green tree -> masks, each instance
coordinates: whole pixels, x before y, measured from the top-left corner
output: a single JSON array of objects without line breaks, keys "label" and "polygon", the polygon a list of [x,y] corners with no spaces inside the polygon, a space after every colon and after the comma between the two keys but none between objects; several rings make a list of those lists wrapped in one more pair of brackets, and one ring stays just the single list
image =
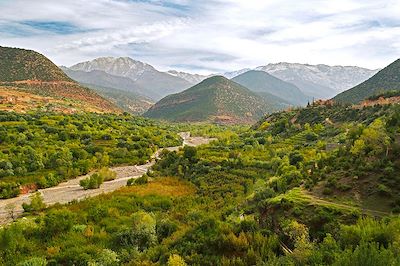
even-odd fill
[{"label": "green tree", "polygon": [[35,212],[43,210],[46,208],[46,204],[44,202],[43,197],[40,192],[38,192],[30,196],[31,204],[23,203],[22,206],[25,212]]},{"label": "green tree", "polygon": [[17,264],[17,266],[45,266],[49,264],[45,258],[38,257],[34,257]]},{"label": "green tree", "polygon": [[172,254],[171,256],[170,254],[167,264],[169,266],[185,266],[187,265],[182,257],[176,254]]}]

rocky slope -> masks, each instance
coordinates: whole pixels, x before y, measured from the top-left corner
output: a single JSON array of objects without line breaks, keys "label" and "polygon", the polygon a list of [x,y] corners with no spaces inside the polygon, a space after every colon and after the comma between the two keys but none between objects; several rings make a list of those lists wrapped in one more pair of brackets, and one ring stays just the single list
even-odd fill
[{"label": "rocky slope", "polygon": [[117,58],[111,57],[102,57],[90,61],[79,63],[70,67],[70,69],[88,72],[95,70],[100,70],[112,75],[124,77],[128,78],[135,82],[136,86],[142,88],[141,93],[142,94],[154,100],[158,100],[169,94],[178,92],[190,87],[193,84],[180,77],[156,70],[153,66],[139,61],[134,60],[128,57],[121,57]]},{"label": "rocky slope", "polygon": [[379,70],[373,70],[352,66],[330,66],[321,64],[315,65],[292,63],[277,63],[258,67],[255,69],[267,72],[283,80],[294,84],[302,90],[306,94],[312,97],[319,98],[329,98],[366,80],[375,74]]}]

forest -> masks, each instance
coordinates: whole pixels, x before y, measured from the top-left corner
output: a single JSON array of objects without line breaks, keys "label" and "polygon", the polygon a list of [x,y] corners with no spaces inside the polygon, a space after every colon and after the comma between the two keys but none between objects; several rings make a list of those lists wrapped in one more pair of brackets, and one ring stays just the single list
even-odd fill
[{"label": "forest", "polygon": [[[1,114],[2,130],[8,134],[1,134],[2,184],[35,182],[41,187],[42,176],[62,179],[107,165],[139,163],[148,159],[154,148],[180,145],[176,132],[189,131],[193,134],[218,138],[209,144],[196,147],[185,146],[178,151],[163,151],[159,160],[143,177],[114,192],[67,204],[27,209],[23,218],[0,229],[0,264],[9,265],[364,265],[400,265],[400,190],[398,173],[400,169],[400,108],[395,106],[366,107],[357,113],[344,106],[310,106],[303,109],[277,113],[268,116],[252,127],[235,126],[156,124],[152,121],[125,115],[65,115],[33,114],[27,115]],[[31,202],[40,206],[40,194]]]}]

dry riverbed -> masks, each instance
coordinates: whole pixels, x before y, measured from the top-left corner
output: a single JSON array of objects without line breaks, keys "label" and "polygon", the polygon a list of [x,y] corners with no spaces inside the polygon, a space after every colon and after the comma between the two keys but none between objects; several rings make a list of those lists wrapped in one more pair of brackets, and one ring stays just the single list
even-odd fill
[{"label": "dry riverbed", "polygon": [[[114,191],[126,185],[128,179],[133,178],[137,178],[143,175],[156,162],[153,160],[143,165],[127,166],[114,167],[110,169],[117,173],[117,179],[103,183],[100,188],[85,190],[79,185],[80,180],[88,177],[88,175],[80,176],[74,179],[71,179],[54,187],[38,190],[43,197],[44,201],[48,206],[57,203],[67,203],[76,200],[80,200],[97,195]],[[12,221],[10,213],[11,208],[15,216],[19,216],[23,213],[22,204],[26,203],[30,202],[29,196],[33,193],[29,193],[13,198],[0,200],[0,224],[4,224]],[[206,144],[216,139],[199,137],[191,137],[189,132],[183,132],[179,134],[183,139],[183,145],[193,146],[197,146],[202,144]],[[171,147],[165,148],[172,151],[178,150],[181,146]],[[158,157],[159,151],[157,151],[153,157]]]}]

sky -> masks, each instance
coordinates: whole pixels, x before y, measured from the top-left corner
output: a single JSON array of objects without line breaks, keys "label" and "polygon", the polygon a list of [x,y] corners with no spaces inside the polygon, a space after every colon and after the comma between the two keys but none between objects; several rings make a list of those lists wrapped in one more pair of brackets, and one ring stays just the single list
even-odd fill
[{"label": "sky", "polygon": [[165,1],[151,0],[0,0],[0,46],[9,46],[36,50],[50,58],[55,64],[68,66],[103,56],[127,56],[150,64],[161,70],[174,69],[187,72],[204,74],[250,68],[272,63],[283,62],[336,65],[354,65],[374,69],[383,67],[400,57],[400,0],[235,0],[169,0]]}]

